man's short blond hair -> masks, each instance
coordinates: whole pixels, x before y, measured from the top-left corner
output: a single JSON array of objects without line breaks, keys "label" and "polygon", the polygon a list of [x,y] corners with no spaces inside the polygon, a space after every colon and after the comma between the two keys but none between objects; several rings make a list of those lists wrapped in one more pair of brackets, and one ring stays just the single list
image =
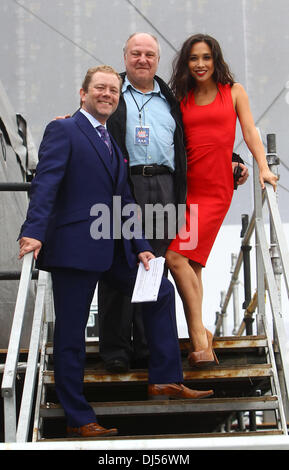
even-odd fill
[{"label": "man's short blond hair", "polygon": [[120,89],[122,84],[122,80],[120,76],[116,70],[112,67],[108,65],[99,65],[101,66],[92,67],[87,70],[85,77],[82,84],[82,87],[85,92],[89,91],[88,90],[89,85],[94,74],[98,72],[109,73],[116,75],[120,83]]}]

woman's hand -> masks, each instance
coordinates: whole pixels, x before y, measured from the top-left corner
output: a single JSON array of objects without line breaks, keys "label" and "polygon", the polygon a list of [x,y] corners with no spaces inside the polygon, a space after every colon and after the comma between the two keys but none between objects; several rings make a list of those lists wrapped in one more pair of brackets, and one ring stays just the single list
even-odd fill
[{"label": "woman's hand", "polygon": [[268,168],[266,168],[259,171],[259,179],[262,189],[266,188],[265,187],[265,182],[266,182],[270,183],[273,187],[274,191],[276,191],[278,178],[275,174],[271,172],[272,171]]},{"label": "woman's hand", "polygon": [[248,169],[244,164],[236,162],[232,162],[232,169],[234,173],[234,168],[238,166],[238,165],[241,167],[242,171],[241,175],[237,182],[237,185],[241,185],[245,183],[247,181],[249,174]]}]

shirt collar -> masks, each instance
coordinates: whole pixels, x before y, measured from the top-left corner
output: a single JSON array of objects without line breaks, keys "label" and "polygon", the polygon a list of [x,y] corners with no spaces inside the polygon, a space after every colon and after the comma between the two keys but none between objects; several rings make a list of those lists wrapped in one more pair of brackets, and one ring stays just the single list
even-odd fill
[{"label": "shirt collar", "polygon": [[137,89],[132,85],[126,75],[125,77],[122,88],[122,93],[124,93],[129,90],[128,89],[129,86],[135,91],[141,94],[156,94],[165,99],[165,97],[161,92],[160,87],[157,81],[155,79],[154,82],[154,88],[152,91],[145,93],[144,93]]},{"label": "shirt collar", "polygon": [[[104,124],[102,124],[93,116],[82,108],[80,108],[80,112],[85,115],[92,125],[95,128]],[[103,126],[106,127],[106,124]]]}]

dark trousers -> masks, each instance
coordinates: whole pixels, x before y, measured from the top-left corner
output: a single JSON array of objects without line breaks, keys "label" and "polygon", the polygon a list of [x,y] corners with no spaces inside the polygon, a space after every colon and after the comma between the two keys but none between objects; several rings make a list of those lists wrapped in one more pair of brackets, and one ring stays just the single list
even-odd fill
[{"label": "dark trousers", "polygon": [[[108,285],[113,286],[117,285],[121,292],[129,297],[132,293],[137,269],[130,269],[125,262],[116,261],[110,270],[103,273],[82,271],[63,268],[59,268],[52,271],[52,276],[55,310],[54,355],[54,367],[56,390],[59,399],[64,409],[69,426],[80,426],[96,421],[96,417],[92,409],[86,400],[83,393],[83,381],[85,361],[85,332],[90,306],[97,283],[102,277]],[[143,321],[150,353],[150,357],[148,373],[150,383],[170,383],[183,381],[181,360],[175,315],[175,302],[174,287],[167,279],[163,278],[157,302],[143,303]]]},{"label": "dark trousers", "polygon": [[[106,362],[112,359],[122,359],[129,362],[141,360],[148,357],[149,352],[144,331],[142,316],[142,305],[136,304],[131,304],[130,298],[124,295],[118,290],[106,284],[104,280],[101,280],[98,285],[98,308],[100,356]],[[173,174],[165,174],[148,177],[140,175],[131,175],[134,193],[137,202],[141,208],[144,221],[145,207],[146,204],[154,204],[159,203],[163,205],[175,203]],[[156,256],[164,256],[169,244],[169,242],[166,230],[162,239],[156,237],[155,219],[151,230],[155,238],[149,240],[155,255]],[[167,275],[167,269],[164,274]]]}]

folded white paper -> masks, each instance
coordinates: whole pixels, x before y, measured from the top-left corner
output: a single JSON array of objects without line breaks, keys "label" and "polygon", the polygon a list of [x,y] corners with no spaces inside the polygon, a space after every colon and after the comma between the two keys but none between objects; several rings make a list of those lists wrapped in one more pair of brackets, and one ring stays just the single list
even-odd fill
[{"label": "folded white paper", "polygon": [[157,257],[159,258],[154,258],[149,261],[150,270],[146,271],[142,262],[139,265],[136,280],[132,297],[131,301],[132,303],[145,302],[156,301],[157,299],[160,286],[162,278],[164,267],[165,257]]}]

